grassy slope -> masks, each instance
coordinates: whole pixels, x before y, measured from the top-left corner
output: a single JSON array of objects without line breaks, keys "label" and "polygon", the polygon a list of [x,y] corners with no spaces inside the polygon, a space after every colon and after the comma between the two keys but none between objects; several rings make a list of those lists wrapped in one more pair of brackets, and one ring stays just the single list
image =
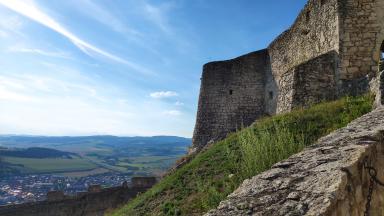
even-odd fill
[{"label": "grassy slope", "polygon": [[199,215],[215,207],[244,180],[270,168],[273,164],[286,158],[300,151],[306,146],[311,144],[321,137],[336,129],[346,126],[347,123],[371,110],[372,97],[365,96],[357,98],[346,98],[333,102],[320,104],[306,110],[297,110],[290,113],[263,119],[250,127],[242,130],[215,144],[207,150],[199,154],[190,162],[172,174],[166,177],[151,189],[130,202],[125,206],[110,214],[115,216],[130,215]]}]

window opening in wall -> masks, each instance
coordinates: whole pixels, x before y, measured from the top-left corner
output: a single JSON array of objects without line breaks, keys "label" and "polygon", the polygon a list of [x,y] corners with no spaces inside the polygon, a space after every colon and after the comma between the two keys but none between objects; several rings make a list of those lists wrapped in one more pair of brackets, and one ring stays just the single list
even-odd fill
[{"label": "window opening in wall", "polygon": [[273,92],[271,91],[269,91],[269,99],[272,100],[273,98]]},{"label": "window opening in wall", "polygon": [[229,90],[229,95],[232,95],[233,94],[233,90]]}]

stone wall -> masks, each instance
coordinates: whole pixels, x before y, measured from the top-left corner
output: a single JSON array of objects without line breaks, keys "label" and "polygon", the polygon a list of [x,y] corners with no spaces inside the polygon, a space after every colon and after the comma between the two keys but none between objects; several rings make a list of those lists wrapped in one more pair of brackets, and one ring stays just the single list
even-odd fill
[{"label": "stone wall", "polygon": [[338,8],[337,0],[309,0],[305,7],[300,13],[291,28],[283,33],[269,45],[268,50],[270,55],[272,72],[277,80],[279,80],[281,75],[285,74],[289,70],[311,59],[334,50],[338,50],[339,41]]},{"label": "stone wall", "polygon": [[307,107],[310,105],[323,101],[328,101],[337,98],[337,89],[336,76],[338,65],[338,54],[334,51],[332,51],[303,63],[289,70],[284,74],[281,77],[279,81],[280,90],[277,103],[279,104],[277,111],[279,113],[290,111],[292,109],[298,107]]},{"label": "stone wall", "polygon": [[[383,49],[384,31],[384,0],[309,0],[291,27],[272,42],[267,49],[229,61],[210,63],[204,67],[196,124],[193,139],[193,147],[199,149],[210,141],[214,141],[224,138],[227,133],[248,125],[261,116],[266,115],[273,115],[277,113],[288,112],[297,107],[304,107],[325,100],[332,100],[347,95],[359,95],[375,88],[376,82],[371,81],[377,77],[380,54]],[[257,61],[251,60],[256,53],[260,53]],[[234,95],[228,94],[231,88],[235,88]]]},{"label": "stone wall", "polygon": [[228,133],[249,125],[255,121],[259,117],[264,115],[264,99],[266,72],[268,69],[268,54],[266,50],[255,52],[227,61],[212,62],[204,65],[199,99],[197,118],[193,139],[193,144],[195,148],[199,148],[211,141],[215,141],[224,138]]},{"label": "stone wall", "polygon": [[384,1],[380,0],[339,0],[340,8],[339,12],[340,20],[340,49],[341,67],[340,80],[349,80],[367,75],[374,76],[378,69],[378,63],[380,59],[380,47],[384,39]]},{"label": "stone wall", "polygon": [[328,101],[333,100],[337,98],[337,91],[336,76],[338,64],[338,55],[335,51],[331,51],[331,52],[324,54],[298,66],[293,69],[292,73],[295,74],[294,87],[294,91],[292,103],[292,108],[301,107],[307,107],[314,104],[324,101]]},{"label": "stone wall", "polygon": [[[270,57],[272,72],[278,84],[277,113],[286,112],[300,105],[306,105],[323,100],[324,95],[317,99],[312,98],[317,94],[308,95],[304,98],[300,98],[300,91],[304,90],[301,85],[306,85],[306,89],[311,88],[312,92],[315,92],[314,86],[320,87],[325,79],[320,77],[324,75],[326,77],[330,76],[329,66],[323,75],[322,69],[328,66],[319,66],[319,62],[324,61],[323,58],[319,61],[318,57],[332,53],[334,59],[324,59],[332,62],[332,85],[337,77],[337,67],[339,60],[337,55],[339,42],[338,8],[338,4],[337,0],[310,0],[298,16],[294,24],[271,43],[268,49]],[[304,83],[299,80],[310,81],[310,83]],[[315,77],[311,81],[310,77]],[[320,83],[316,84],[317,80]]]},{"label": "stone wall", "polygon": [[[384,109],[382,107],[354,121],[344,128],[336,131],[320,140],[314,145],[295,155],[274,165],[271,169],[247,180],[225,200],[221,202],[218,208],[209,212],[206,216],[213,216],[226,215],[230,216],[251,215],[259,216],[268,215],[284,216],[305,215],[312,215],[337,216],[341,215],[360,216],[365,211],[370,181],[368,170],[364,165],[365,161],[377,170],[377,178],[384,182]],[[374,183],[370,212],[370,216],[382,216],[384,211],[384,187]]]},{"label": "stone wall", "polygon": [[134,177],[132,182],[136,182],[137,188],[134,184],[131,188],[125,182],[122,187],[117,187],[102,189],[98,186],[93,186],[89,188],[89,192],[79,193],[76,197],[66,196],[61,192],[57,191],[48,193],[48,200],[39,202],[27,203],[15,205],[4,206],[0,206],[0,215],[3,216],[102,216],[108,209],[114,209],[127,202],[138,194],[144,192],[154,184],[152,177],[146,178],[143,178],[136,179]]}]

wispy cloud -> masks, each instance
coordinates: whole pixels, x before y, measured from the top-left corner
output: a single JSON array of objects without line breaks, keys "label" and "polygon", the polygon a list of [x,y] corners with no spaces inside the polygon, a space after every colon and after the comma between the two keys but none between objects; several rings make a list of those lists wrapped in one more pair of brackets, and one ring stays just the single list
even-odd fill
[{"label": "wispy cloud", "polygon": [[179,101],[175,102],[175,105],[178,106],[184,106],[184,103],[183,103]]},{"label": "wispy cloud", "polygon": [[[26,101],[26,98],[35,98],[39,96],[43,98],[47,96],[64,97],[71,95],[77,95],[77,96],[95,99],[104,103],[106,100],[103,96],[99,95],[97,90],[93,87],[87,84],[81,83],[75,83],[67,81],[59,80],[48,76],[26,75],[22,75],[6,76],[0,75],[0,83],[1,89],[0,94],[0,99],[10,99],[14,98]],[[21,97],[23,94],[25,97]]]},{"label": "wispy cloud", "polygon": [[70,59],[71,57],[69,53],[61,51],[56,51],[58,52],[44,50],[35,48],[30,48],[17,46],[13,46],[9,48],[8,51],[12,52],[21,53],[25,53],[41,55],[45,56],[61,58]]},{"label": "wispy cloud", "polygon": [[78,0],[74,1],[73,2],[80,11],[82,13],[104,25],[109,27],[115,31],[117,32],[126,34],[126,33],[137,36],[142,34],[135,29],[131,28],[130,28],[112,13],[103,7],[91,0],[87,0],[77,1]]},{"label": "wispy cloud", "polygon": [[[110,93],[104,91],[107,87],[95,87],[97,86],[85,83],[80,79],[58,80],[47,75],[12,75],[0,75],[0,127],[2,133],[17,133],[34,134],[57,135],[75,135],[104,134],[127,135],[127,133],[138,135],[178,134],[164,126],[182,122],[185,117],[184,113],[176,109],[168,109],[156,103],[148,103],[145,101],[129,101],[120,94],[114,95],[107,103],[103,103],[96,97],[102,97],[106,96]],[[189,132],[181,133],[188,136]],[[141,113],[146,113],[145,117]],[[151,125],[150,129],[147,125]]]},{"label": "wispy cloud", "polygon": [[163,7],[156,6],[147,2],[144,1],[143,4],[144,11],[146,15],[146,18],[150,20],[164,32],[168,34],[172,34],[172,30],[168,23],[168,20],[165,12],[167,11],[168,7],[164,7],[168,5],[166,5]]},{"label": "wispy cloud", "polygon": [[152,74],[152,72],[146,68],[142,66],[132,62],[110,53],[87,42],[81,39],[73,33],[65,28],[51,17],[43,12],[33,1],[11,0],[13,1],[5,0],[0,0],[0,4],[41,24],[53,30],[67,38],[84,53],[92,57],[98,56],[102,56],[108,59],[124,64],[137,71],[148,74]]},{"label": "wispy cloud", "polygon": [[[141,12],[146,19],[163,32],[168,40],[172,41],[172,42],[179,52],[185,54],[187,49],[189,54],[194,48],[194,45],[189,41],[191,40],[186,38],[185,25],[181,28],[176,25],[177,21],[173,20],[172,12],[179,7],[180,1],[166,1],[165,3],[155,4],[149,1],[143,0],[141,3],[142,10]],[[187,35],[191,36],[190,31]]]},{"label": "wispy cloud", "polygon": [[168,110],[163,112],[164,115],[173,116],[180,116],[182,114],[181,111],[177,110]]},{"label": "wispy cloud", "polygon": [[37,101],[35,100],[37,99],[32,96],[15,92],[8,89],[3,88],[5,87],[0,87],[0,101],[4,101],[2,100],[9,101],[24,102]]},{"label": "wispy cloud", "polygon": [[8,35],[5,31],[0,30],[0,36],[1,38],[5,38],[9,36]]},{"label": "wispy cloud", "polygon": [[174,97],[178,96],[178,93],[173,91],[161,91],[157,92],[154,92],[150,94],[150,97],[157,99],[167,98]]},{"label": "wispy cloud", "polygon": [[8,16],[3,14],[2,15],[0,10],[0,12],[0,36],[5,38],[6,37],[10,37],[11,34],[15,34],[19,36],[23,36],[24,38],[24,34],[20,31],[21,27],[22,29],[23,23],[19,16],[14,15],[12,16]]}]

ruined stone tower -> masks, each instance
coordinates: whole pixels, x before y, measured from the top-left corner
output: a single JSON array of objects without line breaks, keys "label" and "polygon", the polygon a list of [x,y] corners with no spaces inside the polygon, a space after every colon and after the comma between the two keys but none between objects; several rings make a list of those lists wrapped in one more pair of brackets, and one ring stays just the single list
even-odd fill
[{"label": "ruined stone tower", "polygon": [[384,47],[384,0],[309,0],[291,27],[275,39],[266,49],[250,53],[231,60],[208,63],[204,65],[198,107],[197,118],[193,138],[193,149],[200,149],[210,142],[222,139],[230,132],[249,125],[262,116],[288,112],[296,107],[301,107],[326,100],[332,100],[344,95],[353,94],[358,94],[368,91],[371,78],[375,76],[378,70],[378,66]]}]

